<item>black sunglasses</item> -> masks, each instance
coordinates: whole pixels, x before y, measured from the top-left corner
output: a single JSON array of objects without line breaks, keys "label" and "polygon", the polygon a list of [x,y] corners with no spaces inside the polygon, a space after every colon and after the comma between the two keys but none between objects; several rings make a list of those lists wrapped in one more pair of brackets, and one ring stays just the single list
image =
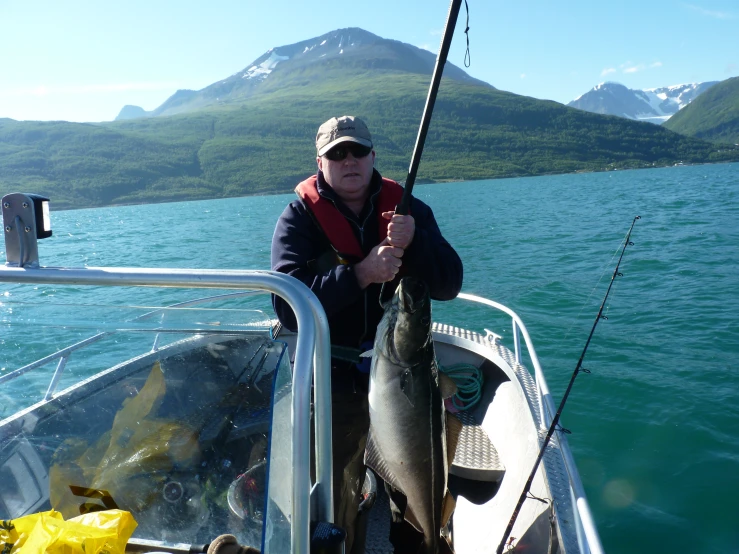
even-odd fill
[{"label": "black sunglasses", "polygon": [[332,161],[341,161],[345,159],[351,151],[352,156],[357,159],[366,157],[372,151],[372,147],[365,146],[357,143],[350,142],[346,142],[338,145],[324,154],[326,158]]}]

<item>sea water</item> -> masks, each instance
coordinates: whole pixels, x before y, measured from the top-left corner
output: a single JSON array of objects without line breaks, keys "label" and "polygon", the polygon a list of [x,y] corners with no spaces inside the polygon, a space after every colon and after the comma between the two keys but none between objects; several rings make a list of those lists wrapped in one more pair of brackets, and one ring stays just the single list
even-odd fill
[{"label": "sea water", "polygon": [[[588,337],[633,217],[639,216],[617,278],[584,361],[591,373],[578,376],[562,417],[603,542],[607,552],[739,552],[739,529],[736,504],[739,492],[739,163],[416,186],[415,195],[431,206],[443,233],[458,251],[465,265],[464,291],[502,302],[517,312],[527,326],[557,405]],[[52,212],[53,237],[39,243],[42,266],[104,266],[248,269],[268,268],[273,225],[293,194],[203,201]],[[5,321],[16,302],[45,305],[43,323],[88,317],[91,307],[69,308],[75,305],[161,306],[209,293],[166,289],[118,289],[0,284],[0,309]],[[510,323],[481,307],[453,309],[448,303],[434,303],[434,319],[478,331],[489,328],[511,343]],[[31,360],[19,358],[35,334],[26,327],[25,337],[1,336],[0,376]],[[12,412],[17,391],[0,384],[4,413]],[[51,351],[67,344],[48,344]]]}]

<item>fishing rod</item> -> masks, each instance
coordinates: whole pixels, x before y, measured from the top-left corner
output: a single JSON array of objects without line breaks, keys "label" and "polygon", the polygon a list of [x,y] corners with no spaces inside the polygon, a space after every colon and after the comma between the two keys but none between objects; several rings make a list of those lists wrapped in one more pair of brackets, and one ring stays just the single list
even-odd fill
[{"label": "fishing rod", "polygon": [[496,553],[502,554],[508,537],[512,530],[521,508],[528,495],[537,470],[552,436],[559,423],[560,417],[576,378],[581,370],[589,374],[589,371],[581,367],[587,350],[599,321],[606,318],[602,313],[616,277],[624,276],[618,270],[627,247],[634,244],[629,239],[635,224],[641,217],[637,215],[633,220],[624,242],[619,259],[616,265],[606,292],[581,355],[573,372],[567,388],[556,413],[550,425],[531,472],[527,480],[522,493],[515,507],[509,523],[504,532]]},{"label": "fishing rod", "polygon": [[462,0],[451,0],[448,14],[439,53],[437,57],[423,114],[404,187],[404,192],[400,204],[395,208],[395,213],[402,215],[407,215],[409,211],[410,199],[431,119],[443,71],[447,58],[458,16]]},{"label": "fishing rod", "polygon": [[[401,215],[408,215],[412,192],[421,158],[437,95],[443,71],[447,58],[458,16],[462,0],[451,0],[440,48],[435,64],[423,114],[404,187],[404,191],[400,202],[395,208],[395,213]],[[380,305],[384,306],[385,291],[388,282],[384,282],[381,287],[379,298]],[[389,282],[393,291],[398,277]],[[469,31],[469,26],[466,27],[465,33]]]}]

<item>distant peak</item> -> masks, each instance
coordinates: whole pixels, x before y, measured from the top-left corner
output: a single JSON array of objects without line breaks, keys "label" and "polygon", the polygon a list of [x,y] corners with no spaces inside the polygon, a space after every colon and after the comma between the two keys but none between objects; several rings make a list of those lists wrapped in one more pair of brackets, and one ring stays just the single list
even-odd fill
[{"label": "distant peak", "polygon": [[348,28],[343,28],[328,32],[320,37],[321,38],[329,36],[337,37],[343,34],[354,34],[358,36],[363,36],[369,38],[377,39],[381,39],[381,37],[363,29],[356,27],[350,27]]},{"label": "distant peak", "polygon": [[612,115],[661,124],[679,110],[685,107],[703,92],[712,86],[715,82],[694,83],[682,84],[642,90],[629,88],[620,83],[612,82],[602,82],[567,105],[595,113]]},{"label": "distant peak", "polygon": [[673,91],[681,89],[689,88],[693,88],[697,87],[701,83],[684,83],[686,84],[681,84],[662,87],[658,87],[646,89],[643,90],[650,92],[663,91]]},{"label": "distant peak", "polygon": [[599,84],[595,87],[594,86],[594,90],[598,90],[602,88],[611,87],[620,87],[627,88],[626,86],[618,82],[614,81],[606,81]]},{"label": "distant peak", "polygon": [[[433,54],[409,44],[381,37],[358,27],[346,27],[332,30],[326,33],[291,44],[272,46],[241,70],[198,91],[179,90],[152,112],[146,112],[146,116],[172,115],[200,109],[212,105],[239,102],[263,91],[267,94],[276,87],[293,86],[303,86],[312,79],[325,75],[325,70],[364,74],[368,71],[431,74],[434,60]],[[454,79],[486,86],[491,86],[473,78],[452,64],[447,64],[444,75]]]},{"label": "distant peak", "polygon": [[146,117],[149,114],[144,109],[138,106],[132,105],[125,105],[120,111],[116,117],[114,121],[116,121]]}]

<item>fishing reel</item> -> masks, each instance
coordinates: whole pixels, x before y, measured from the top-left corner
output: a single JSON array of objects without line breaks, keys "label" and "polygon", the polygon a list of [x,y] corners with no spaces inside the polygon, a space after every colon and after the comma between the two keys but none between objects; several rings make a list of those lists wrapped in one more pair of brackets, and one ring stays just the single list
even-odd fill
[{"label": "fishing reel", "polygon": [[229,509],[236,517],[261,529],[264,522],[264,514],[266,483],[266,460],[262,460],[237,477],[228,488],[227,498]]}]

